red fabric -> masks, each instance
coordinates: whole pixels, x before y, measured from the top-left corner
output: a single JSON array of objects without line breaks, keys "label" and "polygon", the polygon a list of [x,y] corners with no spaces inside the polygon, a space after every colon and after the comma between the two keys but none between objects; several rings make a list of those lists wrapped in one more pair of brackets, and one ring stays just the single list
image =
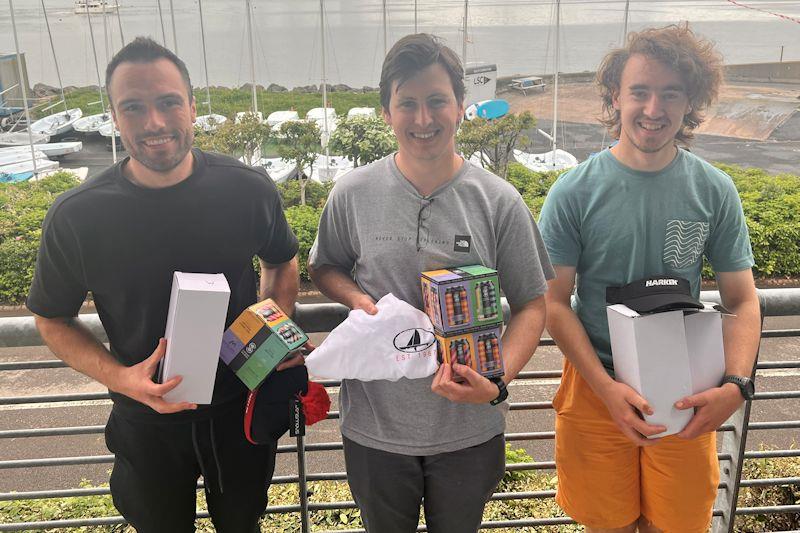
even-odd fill
[{"label": "red fabric", "polygon": [[255,403],[258,391],[258,387],[254,390],[249,392],[246,403],[244,419],[244,432],[247,439],[251,444],[259,444],[252,439],[251,431],[252,421]]},{"label": "red fabric", "polygon": [[300,394],[298,395],[301,401],[305,418],[305,423],[308,427],[319,421],[327,418],[328,413],[331,403],[330,398],[324,386],[318,383],[312,382],[308,382],[308,392],[304,395]]}]

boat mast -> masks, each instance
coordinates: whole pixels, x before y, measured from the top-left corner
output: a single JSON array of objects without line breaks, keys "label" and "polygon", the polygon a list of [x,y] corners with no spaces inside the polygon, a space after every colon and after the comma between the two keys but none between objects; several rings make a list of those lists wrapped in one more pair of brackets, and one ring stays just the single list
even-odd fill
[{"label": "boat mast", "polygon": [[56,55],[51,31],[44,2],[44,0],[41,0],[42,7],[50,44],[53,57],[58,80],[61,94],[61,99],[64,106],[65,114],[68,114],[68,109],[65,97],[62,80],[58,63],[56,59]]},{"label": "boat mast", "polygon": [[24,111],[26,117],[29,142],[34,175],[38,173],[33,140],[33,136],[30,127],[31,123],[30,112],[28,105],[26,90],[26,85],[22,65],[17,32],[14,15],[13,0],[9,0],[9,5],[17,59],[17,66],[19,78],[19,84],[22,95]]},{"label": "boat mast", "polygon": [[246,8],[248,41],[250,46],[250,70],[251,78],[252,100],[252,112],[257,115],[258,109],[257,97],[255,81],[255,70],[254,47],[254,39],[252,25],[251,0],[245,0]]},{"label": "boat mast", "polygon": [[125,47],[125,42],[121,20],[120,14],[121,8],[121,4],[122,0],[117,0],[117,10],[116,8],[117,15],[117,19],[119,31],[120,33],[121,47]]},{"label": "boat mast", "polygon": [[106,115],[106,110],[104,97],[102,89],[102,84],[100,76],[100,70],[97,56],[95,40],[90,15],[88,2],[84,4],[85,6],[85,11],[90,32],[90,36],[92,44],[92,48],[95,65],[98,84],[102,114]]},{"label": "boat mast", "polygon": [[162,8],[161,4],[161,0],[157,0],[157,4],[159,15],[161,29],[162,35],[162,43],[165,47],[167,46],[166,39],[164,24]]},{"label": "boat mast", "polygon": [[554,90],[553,119],[551,132],[552,160],[552,166],[556,165],[557,126],[558,106],[558,91],[559,69],[559,56],[560,34],[560,0],[556,0],[555,8],[556,12],[555,50]]},{"label": "boat mast", "polygon": [[211,106],[210,91],[209,82],[207,60],[203,18],[202,5],[202,0],[198,0],[199,12],[200,19],[201,39],[203,55],[204,73],[205,75],[206,91],[208,110],[208,114],[212,115]]},{"label": "boat mast", "polygon": [[627,38],[628,31],[629,9],[630,0],[626,0],[624,12],[624,19],[623,30],[622,41],[621,45],[624,46]]},{"label": "boat mast", "polygon": [[386,0],[382,0],[382,18],[383,40],[383,52],[385,57],[388,51],[387,44],[387,9]]},{"label": "boat mast", "polygon": [[417,0],[414,0],[414,33],[418,33],[418,17]]},{"label": "boat mast", "polygon": [[321,140],[325,150],[326,165],[326,169],[330,166],[329,159],[330,155],[329,140],[328,110],[327,93],[326,66],[325,24],[324,9],[324,0],[320,0],[321,34],[321,60],[322,74],[321,78],[322,84],[323,106],[323,125],[324,129]]},{"label": "boat mast", "polygon": [[[106,61],[110,61],[108,30],[106,11],[106,1],[104,0],[101,5],[102,7],[102,11],[104,35],[104,41],[106,57]],[[112,119],[111,143],[112,149],[112,161],[115,165],[117,161],[116,144],[116,134]]]},{"label": "boat mast", "polygon": [[174,50],[176,55],[179,55],[178,49],[176,29],[174,8],[173,1],[174,0],[170,0],[170,10],[172,30],[173,34]]},{"label": "boat mast", "polygon": [[467,30],[468,20],[469,0],[464,0],[464,12],[463,29],[462,52],[462,64],[466,76],[467,52]]}]

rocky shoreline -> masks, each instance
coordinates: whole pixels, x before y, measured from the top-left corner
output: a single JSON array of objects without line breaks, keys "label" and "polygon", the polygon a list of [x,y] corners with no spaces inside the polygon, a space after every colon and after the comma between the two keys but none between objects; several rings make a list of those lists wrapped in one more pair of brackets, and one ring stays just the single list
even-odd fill
[{"label": "rocky shoreline", "polygon": [[[256,85],[256,90],[271,93],[283,93],[292,92],[300,94],[315,93],[322,93],[322,85],[313,85],[299,86],[292,89],[273,83],[265,87],[261,84]],[[363,93],[378,92],[377,88],[366,86],[359,88],[355,87],[351,87],[345,84],[326,84],[328,93]],[[54,96],[60,96],[60,89],[43,83],[36,83],[32,89],[33,95],[38,98],[44,98]],[[246,83],[238,87],[214,86],[208,87],[212,90],[218,89],[229,90],[237,90],[244,91],[249,93],[252,89],[251,83]],[[68,93],[80,90],[99,91],[98,85],[89,85],[87,86],[68,86],[64,87],[64,93]],[[194,86],[194,90],[205,90],[205,87]]]}]

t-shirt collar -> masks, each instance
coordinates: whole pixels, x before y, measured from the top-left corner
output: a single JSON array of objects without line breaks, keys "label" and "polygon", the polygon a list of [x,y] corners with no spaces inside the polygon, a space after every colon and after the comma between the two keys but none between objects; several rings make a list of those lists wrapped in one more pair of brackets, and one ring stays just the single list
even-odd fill
[{"label": "t-shirt collar", "polygon": [[684,158],[684,150],[678,147],[676,154],[672,161],[665,167],[656,171],[643,171],[634,169],[620,162],[613,154],[609,148],[600,153],[597,157],[605,157],[609,163],[629,176],[638,179],[652,179],[670,171]]},{"label": "t-shirt collar", "polygon": [[185,179],[174,185],[161,188],[153,188],[143,187],[133,183],[124,176],[122,172],[123,167],[131,159],[129,155],[115,165],[114,170],[115,176],[118,182],[127,190],[140,195],[151,196],[167,194],[172,194],[172,191],[179,191],[189,186],[200,178],[204,173],[207,166],[207,162],[202,151],[196,148],[192,148],[192,153],[194,157],[192,173]]},{"label": "t-shirt collar", "polygon": [[396,152],[387,156],[388,163],[391,174],[400,184],[404,189],[419,199],[427,198],[427,199],[435,197],[441,194],[453,186],[467,171],[471,163],[464,158],[461,166],[452,178],[433,191],[432,193],[426,196],[421,195],[414,185],[405,177],[398,167],[395,160]]}]

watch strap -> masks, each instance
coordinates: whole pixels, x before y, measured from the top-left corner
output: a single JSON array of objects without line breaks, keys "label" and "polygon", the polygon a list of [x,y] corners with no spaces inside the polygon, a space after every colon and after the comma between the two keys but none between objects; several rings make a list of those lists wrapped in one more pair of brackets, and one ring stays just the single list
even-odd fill
[{"label": "watch strap", "polygon": [[508,391],[505,382],[499,377],[495,377],[490,379],[498,388],[498,396],[494,399],[490,401],[490,405],[496,405],[506,400],[508,396]]}]

